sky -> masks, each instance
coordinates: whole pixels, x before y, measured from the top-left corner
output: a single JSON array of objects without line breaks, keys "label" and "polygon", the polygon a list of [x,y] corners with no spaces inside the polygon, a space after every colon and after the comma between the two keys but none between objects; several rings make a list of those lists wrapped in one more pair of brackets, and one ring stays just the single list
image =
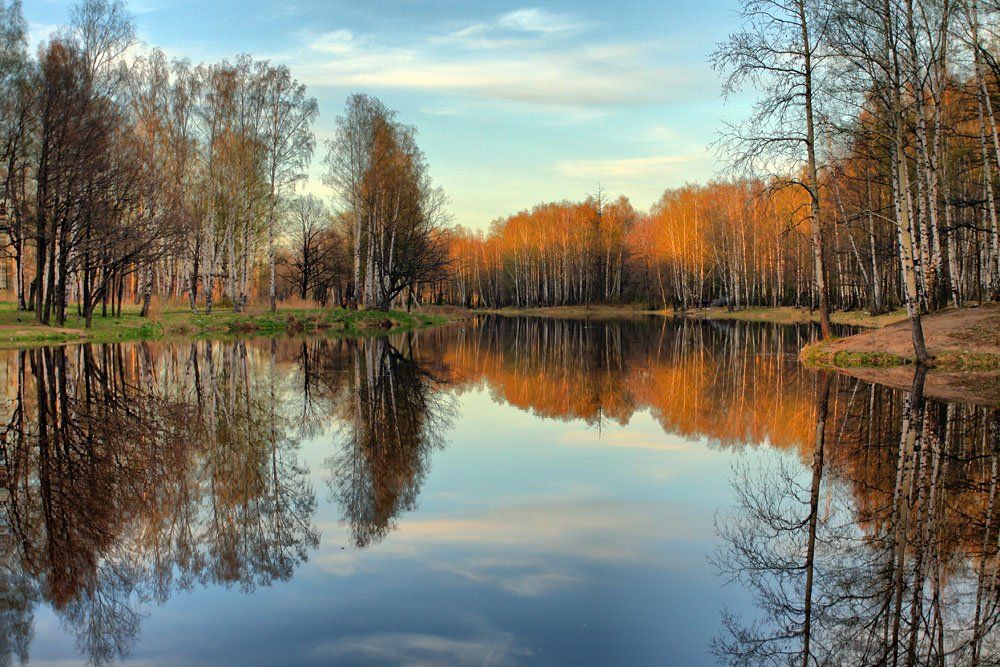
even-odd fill
[{"label": "sky", "polygon": [[[713,178],[720,166],[711,144],[723,122],[737,120],[747,113],[749,93],[723,101],[719,77],[708,64],[707,55],[736,25],[736,0],[679,1],[675,0],[590,0],[535,2],[432,0],[134,0],[128,3],[142,40],[172,56],[211,63],[241,53],[285,64],[319,101],[321,115],[315,126],[318,146],[307,191],[329,195],[321,182],[323,143],[333,136],[336,118],[350,92],[373,94],[399,113],[400,121],[416,126],[435,181],[449,195],[454,222],[473,229],[485,229],[491,221],[545,201],[580,200],[599,188],[614,196],[625,194],[637,208],[647,209],[666,189]],[[24,7],[34,43],[68,20],[70,0],[25,0]]]}]

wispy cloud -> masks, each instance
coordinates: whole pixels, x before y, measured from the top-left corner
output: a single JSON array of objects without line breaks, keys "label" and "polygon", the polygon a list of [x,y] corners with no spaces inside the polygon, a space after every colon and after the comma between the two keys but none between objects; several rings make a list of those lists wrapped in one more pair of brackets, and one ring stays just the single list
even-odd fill
[{"label": "wispy cloud", "polygon": [[354,39],[332,38],[328,36],[312,41],[311,48],[315,53],[334,54],[338,57],[299,64],[295,68],[312,85],[354,86],[455,92],[538,105],[555,105],[576,107],[632,105],[667,101],[675,87],[693,84],[696,73],[682,69],[636,67],[640,50],[618,47],[617,61],[610,60],[605,48],[580,48],[568,51],[530,56],[507,56],[475,60],[457,60],[420,49],[381,48],[373,43],[362,51]]},{"label": "wispy cloud", "polygon": [[667,47],[657,42],[619,42],[592,36],[588,39],[553,39],[557,35],[572,35],[587,29],[586,24],[572,17],[534,8],[513,11],[450,33],[430,34],[401,44],[376,34],[358,34],[342,28],[319,34],[303,33],[305,47],[288,55],[297,73],[312,85],[433,91],[515,102],[536,107],[595,108],[660,103],[707,91],[700,67],[664,64],[656,57]]},{"label": "wispy cloud", "polygon": [[432,38],[435,43],[450,44],[470,49],[495,49],[515,46],[522,47],[533,44],[543,45],[542,40],[550,40],[559,36],[568,36],[578,32],[587,26],[584,22],[570,15],[554,13],[540,8],[523,8],[503,14],[489,21],[477,22],[444,35]]},{"label": "wispy cloud", "polygon": [[309,45],[310,49],[317,52],[338,55],[348,55],[357,54],[361,47],[355,40],[354,34],[350,31],[345,29],[338,29],[321,35],[312,40]]},{"label": "wispy cloud", "polygon": [[524,8],[509,12],[500,16],[496,23],[498,27],[529,32],[554,33],[578,30],[583,27],[583,23],[567,15],[553,13],[539,8]]}]

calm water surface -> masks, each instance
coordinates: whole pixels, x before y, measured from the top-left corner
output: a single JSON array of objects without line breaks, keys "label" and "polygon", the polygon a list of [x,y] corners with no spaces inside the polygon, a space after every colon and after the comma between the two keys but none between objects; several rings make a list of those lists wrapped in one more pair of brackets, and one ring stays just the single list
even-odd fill
[{"label": "calm water surface", "polygon": [[910,393],[804,370],[795,358],[812,329],[743,323],[683,323],[660,319],[608,322],[489,318],[459,326],[364,340],[293,339],[78,346],[0,353],[3,427],[0,445],[0,663],[238,664],[675,665],[800,663],[807,619],[813,660],[842,664],[994,663],[1000,658],[997,493],[1000,418],[997,409],[925,400],[918,380]]}]

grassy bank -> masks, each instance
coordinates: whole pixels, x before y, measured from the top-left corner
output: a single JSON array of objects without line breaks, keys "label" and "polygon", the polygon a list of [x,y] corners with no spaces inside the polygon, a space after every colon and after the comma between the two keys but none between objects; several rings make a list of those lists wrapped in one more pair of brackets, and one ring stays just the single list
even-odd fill
[{"label": "grassy bank", "polygon": [[76,342],[104,342],[182,337],[220,337],[230,335],[271,335],[283,333],[340,332],[347,335],[414,329],[448,322],[452,317],[436,314],[313,308],[279,308],[275,313],[255,308],[241,314],[221,308],[210,314],[194,313],[185,308],[171,308],[142,319],[137,307],[125,308],[121,318],[94,316],[91,329],[86,328],[84,320],[72,312],[63,327],[39,325],[34,322],[34,313],[17,311],[14,303],[0,302],[0,348],[21,347]]},{"label": "grassy bank", "polygon": [[[949,372],[987,372],[1000,371],[1000,306],[994,304],[975,308],[947,309],[922,318],[925,341],[932,360],[928,365],[937,370]],[[812,366],[846,369],[859,368],[889,368],[916,364],[913,353],[910,324],[906,319],[878,330],[865,332],[845,338],[819,342],[805,347],[800,354],[803,361]]]},{"label": "grassy bank", "polygon": [[[829,343],[816,343],[803,348],[800,357],[809,366],[841,369],[864,368],[889,368],[915,365],[915,357],[884,352],[855,352],[829,349]],[[1000,371],[1000,355],[967,351],[938,353],[927,364],[930,368],[950,372],[971,372]]]}]

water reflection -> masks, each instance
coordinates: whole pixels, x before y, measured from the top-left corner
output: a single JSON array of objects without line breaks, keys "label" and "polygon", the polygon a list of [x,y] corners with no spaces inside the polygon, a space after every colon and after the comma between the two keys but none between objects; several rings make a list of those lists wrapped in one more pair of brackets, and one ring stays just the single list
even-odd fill
[{"label": "water reflection", "polygon": [[831,394],[829,378],[822,374],[816,394],[814,458],[811,475],[784,460],[761,476],[758,471],[739,465],[732,479],[738,505],[720,524],[721,544],[714,560],[722,573],[752,589],[762,615],[750,621],[726,613],[724,630],[713,645],[716,656],[730,665],[792,664],[897,665],[992,664],[1000,663],[998,564],[997,488],[1000,447],[1000,410],[927,400],[924,395],[926,370],[915,371],[911,389],[902,396],[885,388],[839,378]]},{"label": "water reflection", "polygon": [[805,327],[764,326],[737,322],[701,322],[652,319],[597,321],[497,318],[457,334],[441,330],[428,332],[421,348],[422,359],[441,359],[454,381],[462,386],[488,385],[495,399],[546,418],[581,420],[598,427],[607,420],[626,425],[636,412],[650,410],[665,432],[691,438],[706,438],[725,445],[769,442],[781,446],[807,446],[810,442],[812,403],[809,392],[814,378],[797,363],[797,350],[812,339],[813,331]]},{"label": "water reflection", "polygon": [[0,441],[4,475],[0,481],[3,504],[2,539],[4,596],[12,602],[3,612],[8,653],[24,661],[31,638],[33,608],[41,599],[51,606],[74,637],[79,654],[97,663],[127,656],[140,631],[142,603],[166,600],[174,590],[219,583],[249,591],[277,580],[287,580],[320,537],[311,523],[316,503],[276,400],[267,375],[252,374],[247,345],[199,343],[155,359],[149,346],[88,346],[21,351],[8,359],[7,376],[15,382],[7,426]]},{"label": "water reflection", "polygon": [[[738,664],[988,664],[998,661],[1000,534],[997,493],[1000,419],[997,409],[925,400],[921,375],[908,393],[801,368],[795,353],[813,334],[811,328],[651,319],[608,321],[487,318],[461,326],[359,341],[327,338],[84,346],[1,353],[4,425],[0,443],[0,663],[28,660],[38,609],[53,609],[81,656],[99,664],[127,658],[142,641],[142,621],[178,591],[199,592],[218,587],[248,592],[291,579],[321,544],[319,525],[328,501],[353,548],[374,551],[399,537],[392,534],[419,506],[435,460],[455,431],[478,417],[461,411],[462,399],[487,389],[491,402],[531,416],[530,426],[585,423],[602,436],[602,446],[645,447],[673,456],[662,440],[643,440],[623,427],[647,413],[670,438],[734,456],[733,508],[720,513],[714,567],[756,597],[757,609],[725,614],[708,659]],[[533,554],[531,580],[506,587],[533,603],[584,582],[582,575],[556,572]],[[490,542],[472,522],[464,522],[466,557],[515,572],[526,566],[490,553]],[[528,663],[541,654],[558,663],[580,660],[562,643],[517,654]],[[655,505],[632,517],[616,531],[655,531]],[[601,480],[609,502],[629,496],[631,482],[609,476]],[[615,662],[642,664],[651,654],[619,644]],[[653,610],[654,618],[684,603],[666,594]],[[320,458],[302,457],[302,443],[319,443]],[[454,506],[481,502],[472,495],[448,499]],[[486,574],[464,568],[460,576],[485,582]],[[513,475],[492,480],[501,487],[519,484]],[[641,562],[656,563],[664,554],[642,553]],[[557,480],[560,463],[538,474]],[[664,542],[635,542],[647,551]],[[455,439],[452,449],[475,445]],[[714,633],[718,614],[706,621]],[[380,619],[366,619],[374,633]]]},{"label": "water reflection", "polygon": [[431,450],[444,445],[443,437],[453,417],[453,406],[449,396],[440,391],[442,381],[409,357],[405,357],[383,337],[354,346],[349,357],[348,382],[342,390],[336,414],[341,424],[341,439],[343,443],[327,461],[330,475],[329,484],[349,523],[354,544],[360,548],[382,540],[392,528],[395,517],[415,507],[422,482],[428,469]]}]

